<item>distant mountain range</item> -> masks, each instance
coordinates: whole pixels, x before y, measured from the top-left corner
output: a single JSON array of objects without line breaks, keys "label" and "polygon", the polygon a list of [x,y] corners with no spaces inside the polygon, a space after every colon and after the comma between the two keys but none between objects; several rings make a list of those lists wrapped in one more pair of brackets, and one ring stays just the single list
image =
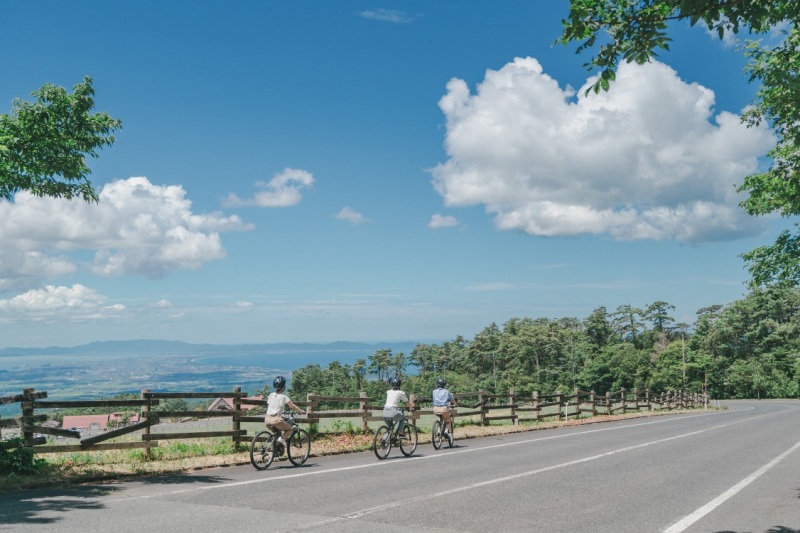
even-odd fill
[{"label": "distant mountain range", "polygon": [[0,357],[11,357],[45,355],[69,355],[73,354],[90,355],[191,355],[206,356],[242,354],[240,355],[297,352],[329,352],[360,350],[371,353],[380,349],[389,349],[395,352],[403,352],[407,354],[420,342],[408,341],[377,343],[369,343],[342,341],[327,343],[277,343],[255,344],[195,344],[178,341],[154,340],[128,340],[124,341],[101,341],[70,347],[20,348],[0,348]]}]

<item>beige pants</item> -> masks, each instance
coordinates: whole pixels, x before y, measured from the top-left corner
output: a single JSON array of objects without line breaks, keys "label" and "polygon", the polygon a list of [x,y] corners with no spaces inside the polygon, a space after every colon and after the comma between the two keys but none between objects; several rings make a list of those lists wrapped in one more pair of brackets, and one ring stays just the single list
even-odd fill
[{"label": "beige pants", "polygon": [[452,419],[450,408],[446,406],[434,406],[433,409],[434,414],[441,415],[444,421],[445,427],[450,433],[452,435],[453,432]]},{"label": "beige pants", "polygon": [[285,421],[281,415],[271,416],[267,415],[264,420],[266,425],[268,428],[273,427],[278,430],[283,431],[282,436],[286,441],[292,433],[292,427]]}]

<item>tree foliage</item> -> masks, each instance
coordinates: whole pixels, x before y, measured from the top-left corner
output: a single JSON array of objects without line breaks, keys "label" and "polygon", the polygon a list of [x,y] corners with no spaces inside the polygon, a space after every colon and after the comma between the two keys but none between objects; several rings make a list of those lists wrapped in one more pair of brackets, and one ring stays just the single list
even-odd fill
[{"label": "tree foliage", "polygon": [[[401,375],[405,392],[428,399],[438,377],[444,377],[453,392],[485,391],[505,395],[512,389],[519,394],[567,392],[576,388],[601,394],[626,389],[649,389],[656,392],[679,390],[708,393],[714,398],[771,398],[800,396],[800,288],[774,287],[754,290],[744,298],[726,306],[712,305],[698,310],[695,324],[675,323],[668,313],[675,307],[661,300],[640,308],[625,304],[610,313],[603,307],[594,310],[586,319],[512,318],[501,326],[491,323],[470,340],[460,337],[437,344],[418,344],[407,359],[381,349],[350,366],[333,360],[326,369],[315,363],[293,372],[291,395],[302,400],[307,393],[335,396],[358,396],[362,390],[377,402],[383,401],[390,377]],[[406,360],[409,366],[392,368],[392,361]]]},{"label": "tree foliage", "polygon": [[11,114],[0,114],[0,197],[11,201],[17,191],[26,190],[36,196],[46,196],[69,199],[79,197],[88,202],[98,202],[98,197],[88,178],[91,171],[86,163],[86,156],[97,157],[99,148],[112,145],[115,139],[112,133],[121,127],[121,122],[104,112],[92,113],[94,106],[94,91],[91,78],[87,76],[69,93],[63,88],[48,83],[32,93],[35,102],[29,102],[19,99],[13,101]]},{"label": "tree foliage", "polygon": [[[777,144],[770,153],[771,165],[768,170],[747,177],[737,189],[750,195],[740,204],[748,213],[755,216],[773,213],[786,217],[800,215],[800,61],[800,2],[791,0],[571,0],[568,19],[563,21],[563,33],[556,42],[561,44],[578,43],[577,52],[597,51],[585,65],[590,70],[599,69],[598,78],[589,91],[609,90],[621,61],[642,64],[668,50],[670,22],[685,21],[693,26],[702,24],[720,37],[745,31],[761,39],[748,40],[745,51],[748,62],[746,69],[750,81],[759,84],[755,100],[742,119],[750,126],[767,122],[776,134]],[[784,230],[773,245],[759,247],[742,255],[750,273],[752,288],[777,283],[797,285],[800,281],[800,232],[795,225],[795,231]]]}]

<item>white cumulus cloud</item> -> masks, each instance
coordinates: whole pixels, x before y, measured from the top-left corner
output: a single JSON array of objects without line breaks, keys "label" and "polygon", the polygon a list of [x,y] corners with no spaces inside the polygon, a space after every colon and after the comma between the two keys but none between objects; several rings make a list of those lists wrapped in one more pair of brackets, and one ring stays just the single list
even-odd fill
[{"label": "white cumulus cloud", "polygon": [[362,214],[349,207],[345,207],[339,211],[336,216],[336,219],[346,221],[356,225],[369,221]]},{"label": "white cumulus cloud", "polygon": [[252,206],[267,207],[288,207],[296,205],[302,200],[302,189],[311,187],[315,181],[313,175],[305,170],[286,168],[277,174],[268,182],[259,181],[255,184],[260,190],[250,199],[243,199],[232,193],[228,197],[223,203],[226,207]]},{"label": "white cumulus cloud", "polygon": [[374,10],[369,10],[361,12],[361,16],[368,19],[376,20],[395,23],[407,23],[413,21],[414,17],[404,12],[396,10],[386,9],[376,9]]},{"label": "white cumulus cloud", "polygon": [[459,221],[453,216],[447,216],[439,214],[434,214],[429,222],[428,227],[434,229],[457,226]]},{"label": "white cumulus cloud", "polygon": [[583,94],[594,78],[578,91],[563,89],[543,69],[535,58],[519,58],[497,70],[489,70],[473,95],[464,80],[452,79],[439,103],[447,121],[446,144],[448,160],[432,169],[434,187],[448,206],[484,205],[498,228],[545,236],[604,234],[620,240],[649,239],[673,239],[684,242],[699,242],[740,237],[760,231],[762,222],[742,213],[734,186],[758,169],[758,161],[774,144],[774,136],[765,128],[746,128],[734,114],[725,111],[713,114],[714,92],[697,84],[683,82],[672,68],[657,62],[644,65],[621,64],[610,92]]},{"label": "white cumulus cloud", "polygon": [[9,299],[0,299],[0,322],[13,322],[19,320],[37,320],[41,321],[54,320],[84,321],[117,316],[126,309],[124,305],[119,304],[105,305],[106,298],[94,290],[80,284],[76,284],[70,287],[48,285],[42,288],[28,291]]},{"label": "white cumulus cloud", "polygon": [[195,269],[210,261],[224,258],[225,252],[219,235],[223,232],[253,229],[237,216],[224,216],[219,213],[199,214],[194,212],[182,186],[155,186],[142,176],[107,183],[99,192],[99,204],[90,204],[83,201],[35,197],[25,192],[18,192],[14,202],[0,201],[0,283],[0,290],[19,290],[39,285],[41,280],[65,275],[77,270],[80,264],[71,253],[94,253],[91,269],[94,273],[107,276],[138,274],[157,278],[175,269]]}]

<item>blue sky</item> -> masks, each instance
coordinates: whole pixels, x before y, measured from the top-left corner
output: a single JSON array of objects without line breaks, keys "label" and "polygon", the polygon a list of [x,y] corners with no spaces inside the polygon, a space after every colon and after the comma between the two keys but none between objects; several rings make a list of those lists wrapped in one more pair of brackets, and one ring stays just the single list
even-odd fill
[{"label": "blue sky", "polygon": [[124,121],[115,144],[90,162],[92,182],[102,197],[98,205],[17,195],[13,203],[0,201],[0,334],[2,347],[68,346],[98,340],[151,338],[203,343],[304,342],[469,339],[492,322],[501,325],[512,317],[584,318],[601,305],[612,311],[625,303],[642,308],[660,299],[675,306],[674,319],[692,324],[700,307],[731,302],[745,294],[746,272],[738,255],[775,238],[778,222],[747,217],[739,208],[734,186],[759,167],[774,140],[768,129],[744,129],[737,118],[754,93],[743,72],[744,59],[732,43],[718,41],[702,29],[676,26],[672,50],[650,66],[622,68],[611,93],[585,97],[581,88],[592,79],[571,47],[553,46],[569,8],[567,0],[487,2],[43,1],[3,0],[1,46],[6,52],[0,80],[0,113],[47,82],[71,88],[89,74],[95,80],[96,108]]}]

